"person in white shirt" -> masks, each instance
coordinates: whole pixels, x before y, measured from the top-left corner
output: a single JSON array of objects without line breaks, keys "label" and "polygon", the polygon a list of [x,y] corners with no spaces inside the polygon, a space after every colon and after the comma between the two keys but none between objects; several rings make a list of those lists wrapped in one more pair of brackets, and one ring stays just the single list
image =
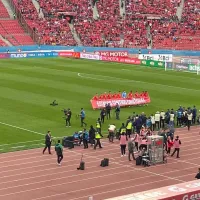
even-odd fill
[{"label": "person in white shirt", "polygon": [[151,122],[152,126],[151,124],[151,130],[154,131],[155,129],[155,116],[152,114],[150,118],[151,118]]},{"label": "person in white shirt", "polygon": [[165,112],[162,110],[160,114],[160,127],[164,128],[165,122]]},{"label": "person in white shirt", "polygon": [[109,135],[108,134],[109,142],[113,142],[114,137],[116,130],[116,126],[114,124],[110,124],[112,125],[109,125],[108,129]]},{"label": "person in white shirt", "polygon": [[160,127],[160,114],[158,110],[155,115],[155,129],[157,125],[158,130]]},{"label": "person in white shirt", "polygon": [[188,132],[190,129],[190,128],[193,116],[192,112],[189,112],[187,115],[188,121],[187,126],[188,128]]},{"label": "person in white shirt", "polygon": [[170,126],[174,126],[174,121],[175,115],[173,111],[171,111],[170,116],[170,120],[169,124]]}]

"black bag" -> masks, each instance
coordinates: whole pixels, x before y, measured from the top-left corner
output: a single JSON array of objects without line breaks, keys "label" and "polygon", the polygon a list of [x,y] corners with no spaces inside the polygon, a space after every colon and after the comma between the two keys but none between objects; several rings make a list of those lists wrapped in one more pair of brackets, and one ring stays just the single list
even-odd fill
[{"label": "black bag", "polygon": [[140,156],[136,158],[136,165],[141,165],[142,160],[142,156],[141,158]]},{"label": "black bag", "polygon": [[80,169],[81,170],[85,170],[85,162],[81,161],[80,164],[79,170]]},{"label": "black bag", "polygon": [[85,163],[86,162],[82,161],[83,155],[81,157],[80,166],[76,169],[79,170],[85,170]]},{"label": "black bag", "polygon": [[104,160],[105,166],[109,166],[109,159],[108,158],[104,158]]},{"label": "black bag", "polygon": [[106,165],[105,164],[105,160],[102,160],[100,165],[101,167],[105,167]]}]

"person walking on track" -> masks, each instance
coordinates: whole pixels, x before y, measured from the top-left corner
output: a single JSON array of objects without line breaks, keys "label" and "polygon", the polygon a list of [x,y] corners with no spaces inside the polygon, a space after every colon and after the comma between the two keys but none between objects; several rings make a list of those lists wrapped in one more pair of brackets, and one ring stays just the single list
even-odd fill
[{"label": "person walking on track", "polygon": [[134,138],[130,138],[132,139],[128,142],[128,158],[130,162],[131,160],[131,155],[134,161],[135,159],[134,153],[135,145]]},{"label": "person walking on track", "polygon": [[55,145],[55,149],[57,156],[57,164],[60,165],[61,165],[61,162],[63,158],[63,147],[60,143],[60,140],[57,141],[59,142]]},{"label": "person walking on track", "polygon": [[121,157],[126,155],[126,151],[127,137],[124,132],[120,135],[119,141],[120,140],[121,153]]},{"label": "person walking on track", "polygon": [[95,151],[98,144],[99,148],[102,148],[100,140],[102,137],[102,135],[98,132],[95,133],[95,137],[96,143],[95,141],[94,150],[95,148]]},{"label": "person walking on track", "polygon": [[172,154],[171,153],[171,158],[177,151],[177,158],[181,158],[179,157],[180,149],[181,142],[178,135],[177,137],[176,135],[176,139],[174,141],[174,150]]},{"label": "person walking on track", "polygon": [[43,150],[43,155],[48,147],[48,151],[50,155],[51,153],[51,141],[52,143],[51,133],[52,132],[48,131],[45,137],[45,148]]}]

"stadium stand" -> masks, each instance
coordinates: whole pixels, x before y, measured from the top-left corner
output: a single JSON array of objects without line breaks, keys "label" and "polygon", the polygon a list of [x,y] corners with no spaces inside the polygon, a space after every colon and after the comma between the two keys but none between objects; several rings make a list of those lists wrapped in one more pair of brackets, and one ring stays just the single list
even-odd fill
[{"label": "stadium stand", "polygon": [[[117,47],[140,48],[146,48],[151,47],[157,49],[183,49],[198,50],[200,47],[200,14],[199,2],[194,0],[185,0],[180,21],[177,16],[177,10],[181,4],[181,0],[162,0],[158,2],[155,0],[109,0],[111,1],[97,0],[90,1],[84,0],[74,0],[66,2],[65,0],[53,1],[55,0],[37,0],[41,8],[37,11],[31,0],[13,0],[14,4],[22,15],[25,21],[38,36],[41,44],[62,45],[70,45],[74,46],[78,44],[72,33],[76,32],[81,41],[82,45],[87,46],[104,46]],[[6,23],[0,20],[0,34],[7,37],[10,42],[14,45],[34,44],[30,36],[24,34],[23,30],[15,20],[10,20]],[[8,13],[4,6],[0,0],[0,17],[9,17]],[[95,5],[97,9],[97,18],[94,19],[93,14]],[[125,12],[123,15],[119,10],[125,7]],[[44,18],[40,18],[41,9],[44,14]],[[16,28],[12,29],[14,23]]]},{"label": "stadium stand", "polygon": [[9,18],[10,17],[7,10],[4,6],[2,2],[0,0],[0,18]]}]

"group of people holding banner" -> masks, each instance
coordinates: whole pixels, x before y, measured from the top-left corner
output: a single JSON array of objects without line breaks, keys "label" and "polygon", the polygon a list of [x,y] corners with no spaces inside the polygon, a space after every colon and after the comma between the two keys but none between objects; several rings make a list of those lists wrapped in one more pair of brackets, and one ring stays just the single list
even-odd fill
[{"label": "group of people holding banner", "polygon": [[115,93],[111,93],[111,92],[110,90],[107,94],[106,92],[104,93],[99,95],[97,94],[91,99],[94,100],[98,101],[102,100],[121,99],[121,98],[125,99],[140,98],[148,98],[149,96],[148,92],[146,91],[144,91],[140,93],[137,90],[134,94],[131,90],[127,95],[126,91],[121,92],[121,91]]}]

